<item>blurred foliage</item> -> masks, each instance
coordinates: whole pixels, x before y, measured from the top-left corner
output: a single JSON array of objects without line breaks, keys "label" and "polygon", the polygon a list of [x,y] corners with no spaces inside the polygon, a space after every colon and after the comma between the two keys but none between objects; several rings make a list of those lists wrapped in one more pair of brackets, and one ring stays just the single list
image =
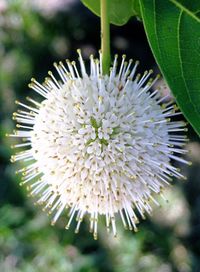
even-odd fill
[{"label": "blurred foliage", "polygon": [[[59,221],[55,227],[50,227],[50,220],[42,210],[34,206],[34,200],[27,197],[26,189],[18,186],[20,178],[14,174],[18,166],[9,164],[11,140],[5,137],[5,133],[11,131],[14,125],[11,119],[11,114],[15,109],[14,102],[15,98],[22,99],[30,92],[27,87],[31,77],[35,76],[39,81],[43,80],[48,70],[52,68],[53,61],[68,58],[73,59],[77,58],[75,49],[80,47],[86,60],[91,53],[97,54],[99,46],[99,19],[89,12],[79,1],[67,0],[54,1],[50,0],[43,1],[37,0],[32,1],[20,0],[0,0],[0,114],[0,172],[1,178],[0,201],[0,271],[5,272],[79,272],[96,272],[100,271],[115,272],[183,272],[200,272],[200,147],[197,137],[191,129],[188,147],[191,151],[189,156],[193,163],[193,167],[181,169],[189,180],[184,184],[179,181],[165,193],[169,202],[162,201],[162,207],[155,207],[152,217],[140,223],[138,234],[123,230],[120,223],[118,223],[119,233],[117,238],[113,238],[112,234],[107,234],[101,221],[99,232],[99,239],[95,242],[88,231],[88,221],[83,222],[79,235],[74,234],[73,227],[68,231],[64,230],[65,214]],[[125,53],[130,57],[141,60],[141,69],[153,67],[157,70],[147,43],[141,23],[132,19],[128,24],[120,28],[112,26],[112,53]]]}]

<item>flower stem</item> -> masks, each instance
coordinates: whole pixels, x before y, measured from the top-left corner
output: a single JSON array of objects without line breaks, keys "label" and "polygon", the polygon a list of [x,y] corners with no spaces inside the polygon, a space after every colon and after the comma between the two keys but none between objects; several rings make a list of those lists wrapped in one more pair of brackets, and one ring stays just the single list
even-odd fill
[{"label": "flower stem", "polygon": [[110,0],[100,0],[101,10],[101,42],[102,60],[102,64],[103,74],[109,74],[110,62],[111,62],[110,49],[110,30],[109,11],[109,4]]}]

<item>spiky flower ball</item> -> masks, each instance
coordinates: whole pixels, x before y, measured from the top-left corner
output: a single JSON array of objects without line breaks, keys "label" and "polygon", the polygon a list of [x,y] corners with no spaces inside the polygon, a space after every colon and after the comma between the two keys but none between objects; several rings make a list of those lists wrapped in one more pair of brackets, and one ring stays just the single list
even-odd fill
[{"label": "spiky flower ball", "polygon": [[62,62],[54,65],[61,79],[57,80],[51,72],[42,85],[33,78],[30,87],[43,97],[43,101],[40,103],[28,97],[29,105],[17,102],[22,107],[14,115],[18,129],[11,136],[22,138],[23,143],[15,145],[16,148],[26,147],[27,149],[12,156],[12,161],[22,160],[29,163],[26,167],[18,171],[23,173],[23,184],[27,184],[32,194],[40,196],[38,202],[44,204],[54,216],[52,223],[54,224],[64,209],[69,209],[69,220],[66,226],[68,228],[76,214],[77,225],[76,229],[77,233],[85,215],[89,213],[90,221],[90,229],[96,239],[99,214],[105,216],[107,228],[111,227],[116,236],[116,215],[119,214],[125,228],[137,230],[138,214],[144,217],[144,213],[151,213],[152,209],[150,205],[151,201],[157,203],[154,198],[154,194],[162,194],[162,190],[170,181],[172,176],[180,178],[184,178],[178,169],[170,164],[171,159],[186,163],[188,162],[178,156],[186,151],[181,148],[187,139],[181,132],[186,130],[184,122],[176,121],[170,121],[170,117],[178,114],[175,106],[171,103],[163,105],[164,98],[160,97],[159,90],[149,91],[157,79],[149,79],[152,71],[146,72],[141,76],[135,72],[139,62],[132,64],[132,60],[126,63],[124,55],[118,67],[116,55],[109,75],[102,75],[102,56],[98,59],[90,58],[90,72],[87,73],[80,51],[78,51],[79,56],[80,72],[75,63],[67,60],[65,66]]}]

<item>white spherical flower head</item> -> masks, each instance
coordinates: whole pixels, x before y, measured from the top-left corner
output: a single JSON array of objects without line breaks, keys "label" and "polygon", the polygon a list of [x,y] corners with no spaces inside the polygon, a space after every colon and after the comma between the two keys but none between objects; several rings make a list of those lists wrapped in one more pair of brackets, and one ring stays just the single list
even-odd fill
[{"label": "white spherical flower head", "polygon": [[162,104],[165,98],[160,96],[159,91],[149,92],[156,79],[149,79],[153,71],[146,72],[141,76],[135,73],[138,63],[132,64],[132,60],[126,63],[124,55],[118,67],[116,55],[109,75],[102,75],[102,56],[98,59],[90,58],[90,74],[87,73],[80,51],[78,51],[79,56],[80,72],[74,62],[66,61],[66,67],[62,62],[54,65],[60,77],[58,81],[50,71],[49,76],[42,85],[33,78],[30,86],[45,99],[40,103],[28,97],[29,105],[17,102],[22,107],[14,116],[18,123],[18,130],[10,136],[23,138],[23,143],[13,146],[18,148],[27,147],[30,148],[11,157],[13,161],[19,160],[28,161],[29,165],[18,171],[23,173],[23,184],[27,184],[33,195],[40,195],[38,203],[43,203],[50,213],[54,213],[53,225],[65,208],[69,209],[69,220],[65,228],[69,227],[75,215],[77,220],[76,232],[78,232],[81,223],[86,213],[90,215],[90,230],[97,239],[98,215],[105,215],[107,229],[111,228],[116,236],[116,215],[119,214],[125,228],[137,230],[136,226],[139,213],[143,218],[145,213],[151,213],[152,209],[149,202],[153,201],[158,204],[154,197],[155,193],[162,195],[162,188],[169,183],[172,177],[185,178],[178,169],[170,164],[171,159],[185,163],[189,163],[178,155],[187,152],[182,149],[188,138],[180,133],[186,130],[184,121],[170,121],[170,117],[179,114],[172,103]]}]

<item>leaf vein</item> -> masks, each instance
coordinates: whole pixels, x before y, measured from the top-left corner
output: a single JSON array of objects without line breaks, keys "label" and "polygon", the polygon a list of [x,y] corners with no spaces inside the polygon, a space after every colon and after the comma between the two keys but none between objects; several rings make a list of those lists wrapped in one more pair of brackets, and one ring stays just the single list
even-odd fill
[{"label": "leaf vein", "polygon": [[181,9],[180,14],[178,18],[177,29],[177,41],[178,51],[178,55],[180,63],[181,73],[182,79],[185,86],[186,91],[188,95],[189,100],[193,106],[196,113],[199,115],[199,112],[198,112],[195,104],[194,104],[190,94],[190,92],[188,88],[187,83],[185,79],[183,67],[183,64],[181,56],[180,41],[180,28],[181,20],[183,13],[183,9],[182,11]]},{"label": "leaf vein", "polygon": [[200,19],[194,14],[196,13],[193,13],[188,9],[184,6],[175,0],[168,0],[175,5],[180,9],[186,13],[190,16],[192,17],[199,22],[200,22]]}]

